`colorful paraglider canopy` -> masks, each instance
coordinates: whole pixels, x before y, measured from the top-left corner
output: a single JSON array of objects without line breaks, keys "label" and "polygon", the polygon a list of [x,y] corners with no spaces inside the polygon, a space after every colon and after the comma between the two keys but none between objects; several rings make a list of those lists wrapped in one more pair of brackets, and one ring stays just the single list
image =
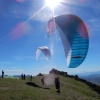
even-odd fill
[{"label": "colorful paraglider canopy", "polygon": [[42,51],[48,61],[49,58],[51,58],[51,53],[48,47],[46,46],[41,46],[43,47],[38,47],[38,49],[36,51],[36,60],[37,60],[41,51]]},{"label": "colorful paraglider canopy", "polygon": [[4,78],[13,78],[14,80],[14,77],[12,76],[4,76]]},{"label": "colorful paraglider canopy", "polygon": [[[48,21],[47,30],[48,28],[47,34],[52,34],[48,36],[51,37],[54,32],[55,27],[57,27],[58,30],[61,38],[62,43],[64,48],[67,64],[68,67],[71,68],[75,68],[79,66],[85,59],[88,51],[89,42],[89,38],[87,29],[84,23],[78,16],[70,14],[65,15],[57,16],[53,18]],[[51,24],[51,23],[55,23],[56,24]],[[75,56],[78,55],[80,56]]]}]

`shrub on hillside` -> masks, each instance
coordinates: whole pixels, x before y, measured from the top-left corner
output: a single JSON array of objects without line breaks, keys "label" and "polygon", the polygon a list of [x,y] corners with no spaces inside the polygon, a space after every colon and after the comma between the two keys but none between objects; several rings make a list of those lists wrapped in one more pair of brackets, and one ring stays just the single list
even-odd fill
[{"label": "shrub on hillside", "polygon": [[44,76],[42,75],[44,74],[40,73],[36,76]]}]

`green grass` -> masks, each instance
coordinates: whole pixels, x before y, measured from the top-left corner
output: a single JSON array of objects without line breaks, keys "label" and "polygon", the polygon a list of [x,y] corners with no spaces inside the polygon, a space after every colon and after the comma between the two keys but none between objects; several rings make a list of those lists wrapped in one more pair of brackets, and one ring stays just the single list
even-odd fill
[{"label": "green grass", "polygon": [[[39,76],[33,77],[32,82],[31,80],[31,84],[29,78],[25,79],[27,80],[15,79],[11,79],[3,78],[5,79],[0,78],[0,100],[100,100],[98,97],[98,94],[90,89],[87,85],[81,82],[77,81],[76,80],[71,78],[65,77],[59,75],[61,88],[60,87],[61,93],[54,92],[56,91],[56,90],[54,85],[50,86],[42,85],[41,82],[41,78],[43,77]],[[30,84],[31,85],[28,85],[29,84],[30,83]],[[51,89],[48,89],[49,88]]]}]

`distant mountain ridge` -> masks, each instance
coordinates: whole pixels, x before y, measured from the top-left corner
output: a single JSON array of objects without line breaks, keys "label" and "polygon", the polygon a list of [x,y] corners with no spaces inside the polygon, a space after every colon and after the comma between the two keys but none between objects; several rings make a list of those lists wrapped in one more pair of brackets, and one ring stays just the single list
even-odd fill
[{"label": "distant mountain ridge", "polygon": [[92,72],[85,72],[76,74],[80,77],[78,78],[80,78],[84,79],[95,84],[100,85],[100,71],[96,71]]},{"label": "distant mountain ridge", "polygon": [[90,82],[100,85],[100,74],[93,74],[89,75],[85,76],[87,75],[83,76],[79,77],[83,79],[84,79]]},{"label": "distant mountain ridge", "polygon": [[[10,76],[12,76],[16,78],[21,78],[21,75],[4,75],[5,77]],[[30,77],[32,75],[26,75],[26,77]],[[2,77],[1,74],[0,77]]]},{"label": "distant mountain ridge", "polygon": [[97,74],[100,74],[100,71],[96,71],[92,72],[88,72],[78,73],[76,74],[80,76],[80,77],[85,76]]}]

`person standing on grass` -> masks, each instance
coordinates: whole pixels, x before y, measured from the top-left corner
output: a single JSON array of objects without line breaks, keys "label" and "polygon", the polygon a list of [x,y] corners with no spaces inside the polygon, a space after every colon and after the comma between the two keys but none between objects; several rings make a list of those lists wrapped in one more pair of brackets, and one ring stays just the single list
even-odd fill
[{"label": "person standing on grass", "polygon": [[4,76],[4,71],[2,69],[2,79]]},{"label": "person standing on grass", "polygon": [[24,75],[24,81],[25,79],[25,73]]},{"label": "person standing on grass", "polygon": [[56,78],[55,79],[55,86],[57,90],[57,92],[61,93],[60,92],[60,84],[59,77],[58,77]]},{"label": "person standing on grass", "polygon": [[30,81],[32,81],[32,74],[30,77]]}]

